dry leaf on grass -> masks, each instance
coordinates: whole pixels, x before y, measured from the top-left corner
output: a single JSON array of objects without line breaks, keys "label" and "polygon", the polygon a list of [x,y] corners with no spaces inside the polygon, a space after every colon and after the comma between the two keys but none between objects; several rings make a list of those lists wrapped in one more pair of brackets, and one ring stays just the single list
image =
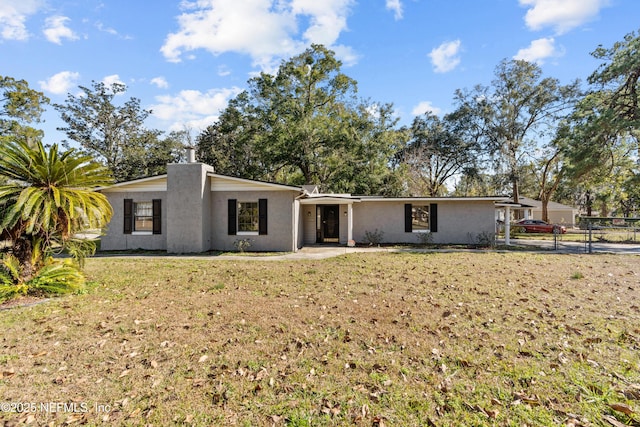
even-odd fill
[{"label": "dry leaf on grass", "polygon": [[628,416],[630,416],[636,412],[632,409],[632,408],[625,404],[617,403],[613,403],[608,406],[616,411],[621,412]]},{"label": "dry leaf on grass", "polygon": [[622,423],[615,418],[615,417],[607,415],[603,415],[603,419],[610,423],[612,426],[617,427],[627,427],[627,425]]}]

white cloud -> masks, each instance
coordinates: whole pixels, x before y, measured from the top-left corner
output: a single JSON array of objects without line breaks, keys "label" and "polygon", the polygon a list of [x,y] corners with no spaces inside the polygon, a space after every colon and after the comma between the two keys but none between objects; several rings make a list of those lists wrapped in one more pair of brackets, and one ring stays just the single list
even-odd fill
[{"label": "white cloud", "polygon": [[169,85],[166,79],[162,76],[158,76],[151,79],[151,84],[153,84],[157,86],[159,88],[167,88],[170,86]]},{"label": "white cloud", "polygon": [[532,41],[529,47],[519,50],[513,58],[517,60],[523,60],[541,65],[543,64],[545,59],[551,57],[556,57],[560,56],[564,53],[556,48],[554,38],[543,38]]},{"label": "white cloud", "polygon": [[555,30],[557,34],[562,34],[591,20],[597,17],[600,10],[609,5],[610,0],[518,0],[521,6],[530,7],[525,16],[525,22],[528,28],[532,30],[539,30],[546,27],[551,27]]},{"label": "white cloud", "polygon": [[424,114],[428,112],[432,113],[436,115],[440,114],[442,110],[440,108],[433,106],[431,102],[429,101],[421,101],[418,105],[414,107],[412,111],[412,115],[417,116]]},{"label": "white cloud", "polygon": [[[185,53],[203,48],[216,56],[227,51],[250,55],[255,65],[264,68],[272,67],[277,59],[290,56],[302,50],[311,43],[323,44],[331,48],[347,25],[346,20],[354,0],[243,0],[198,0],[181,4],[185,10],[178,18],[179,30],[168,35],[161,50],[166,59],[172,62],[180,62]],[[303,23],[307,23],[306,27],[300,28]]]},{"label": "white cloud", "polygon": [[57,15],[46,18],[45,23],[46,27],[43,31],[48,41],[60,45],[62,44],[62,39],[65,38],[71,40],[75,40],[79,38],[72,30],[65,25],[67,21],[71,21],[68,17]]},{"label": "white cloud", "polygon": [[80,79],[80,74],[77,72],[66,71],[62,71],[50,77],[45,81],[39,81],[39,84],[42,90],[56,94],[64,94],[69,92],[70,88],[76,85],[76,82]]},{"label": "white cloud", "polygon": [[156,97],[157,103],[149,107],[153,111],[152,115],[158,119],[165,122],[170,122],[169,130],[181,130],[186,127],[198,130],[202,130],[216,121],[221,111],[227,106],[229,99],[240,93],[242,89],[234,87],[235,88],[215,89],[211,89],[205,93],[195,90],[186,90],[180,91],[176,96],[166,95]]},{"label": "white cloud", "polygon": [[454,40],[456,41],[446,42],[435,48],[428,54],[434,67],[434,71],[438,73],[444,73],[453,70],[461,62],[459,55],[461,44],[461,40]]},{"label": "white cloud", "polygon": [[99,22],[96,22],[95,26],[99,31],[104,32],[108,34],[114,35],[118,36],[118,32],[114,29],[110,27],[106,27],[103,23],[98,21]]},{"label": "white cloud", "polygon": [[38,12],[46,3],[42,0],[22,0],[18,1],[12,0],[0,0],[0,38],[10,40],[27,40],[29,37],[29,33],[26,27],[25,23],[28,17]]},{"label": "white cloud", "polygon": [[109,87],[114,84],[120,84],[125,85],[125,84],[120,78],[118,74],[115,74],[106,76],[102,79],[102,83],[106,86]]},{"label": "white cloud", "polygon": [[402,4],[400,0],[386,0],[386,8],[394,12],[394,19],[399,20],[403,18],[403,9]]},{"label": "white cloud", "polygon": [[231,70],[225,65],[220,65],[219,67],[218,65],[218,70],[217,72],[218,76],[224,77],[229,75],[231,74]]}]

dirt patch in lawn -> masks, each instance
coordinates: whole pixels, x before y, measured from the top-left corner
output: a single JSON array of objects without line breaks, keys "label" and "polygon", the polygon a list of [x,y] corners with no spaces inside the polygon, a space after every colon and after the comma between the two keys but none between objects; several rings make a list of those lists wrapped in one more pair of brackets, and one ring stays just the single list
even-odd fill
[{"label": "dirt patch in lawn", "polygon": [[640,256],[497,253],[372,253],[354,254],[323,260],[253,262],[174,258],[103,258],[87,260],[87,273],[96,283],[87,294],[52,300],[45,304],[0,311],[0,388],[5,405],[0,420],[47,424],[78,423],[120,425],[417,425],[611,425],[640,423]]}]

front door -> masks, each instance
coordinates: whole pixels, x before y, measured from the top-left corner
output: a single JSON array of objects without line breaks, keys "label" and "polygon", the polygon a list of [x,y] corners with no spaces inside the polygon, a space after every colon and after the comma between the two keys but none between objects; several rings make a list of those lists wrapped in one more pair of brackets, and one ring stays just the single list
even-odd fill
[{"label": "front door", "polygon": [[317,205],[317,218],[319,219],[319,223],[317,223],[317,243],[339,243],[339,205]]}]

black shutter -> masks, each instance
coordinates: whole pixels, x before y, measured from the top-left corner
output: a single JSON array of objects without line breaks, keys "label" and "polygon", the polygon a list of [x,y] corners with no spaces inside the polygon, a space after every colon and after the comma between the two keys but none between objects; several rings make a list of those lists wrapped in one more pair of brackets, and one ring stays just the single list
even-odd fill
[{"label": "black shutter", "polygon": [[405,228],[405,232],[412,232],[412,204],[405,204],[404,207]]},{"label": "black shutter", "polygon": [[438,221],[437,208],[437,204],[430,204],[430,219],[429,217],[430,231],[433,232],[437,232],[438,230]]},{"label": "black shutter", "polygon": [[258,213],[259,217],[259,235],[267,235],[267,199],[259,199]]},{"label": "black shutter", "polygon": [[124,228],[123,230],[124,234],[131,234],[133,229],[133,199],[124,199]]},{"label": "black shutter", "polygon": [[228,235],[237,235],[237,199],[228,199]]},{"label": "black shutter", "polygon": [[161,199],[152,199],[152,210],[153,224],[152,228],[153,234],[161,234],[162,225],[161,224]]}]

